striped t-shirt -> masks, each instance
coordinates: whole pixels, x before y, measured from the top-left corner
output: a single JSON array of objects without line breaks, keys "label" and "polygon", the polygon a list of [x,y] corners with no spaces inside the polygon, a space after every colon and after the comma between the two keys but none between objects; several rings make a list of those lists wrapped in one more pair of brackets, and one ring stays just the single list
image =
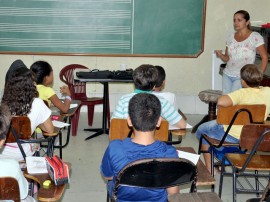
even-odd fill
[{"label": "striped t-shirt", "polygon": [[[170,125],[174,125],[175,124],[182,119],[182,117],[174,107],[165,99],[163,97],[157,96],[160,101],[161,105],[161,117],[168,121]],[[118,103],[112,116],[112,118],[127,118],[128,116],[128,105],[130,100],[135,94],[140,93],[152,93],[152,91],[144,91],[138,90],[136,89],[133,93],[122,96],[118,102]]]}]

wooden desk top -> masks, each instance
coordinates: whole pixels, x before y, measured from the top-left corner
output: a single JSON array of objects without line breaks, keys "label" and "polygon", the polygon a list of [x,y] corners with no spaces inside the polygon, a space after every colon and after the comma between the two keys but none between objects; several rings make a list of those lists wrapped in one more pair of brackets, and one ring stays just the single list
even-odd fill
[{"label": "wooden desk top", "polygon": [[[197,177],[197,181],[196,185],[198,186],[213,185],[215,184],[215,179],[210,173],[207,169],[205,165],[204,164],[200,158],[197,164],[198,173]],[[194,149],[191,147],[178,147],[175,149],[179,150],[192,153],[196,153]]]},{"label": "wooden desk top", "polygon": [[214,202],[222,202],[222,201],[215,192],[204,192],[196,193],[198,192],[195,192],[191,193],[186,193],[180,194],[182,193],[170,195],[168,197],[168,201],[171,202],[185,202],[189,201],[196,202],[201,202],[205,201]]},{"label": "wooden desk top", "polygon": [[[66,184],[57,186],[54,183],[51,179],[48,173],[42,174],[29,174],[26,169],[24,172],[24,176],[28,179],[34,180],[36,182],[40,185],[40,189],[38,190],[37,197],[38,201],[50,202],[54,201],[58,201],[62,196],[65,190]],[[43,185],[42,185],[45,180],[49,180],[52,182],[49,188],[43,188]],[[71,169],[71,164],[66,162],[69,168],[69,173]]]},{"label": "wooden desk top", "polygon": [[189,129],[179,129],[177,130],[170,130],[171,134],[174,135],[179,136],[183,136],[187,134],[187,130]]}]

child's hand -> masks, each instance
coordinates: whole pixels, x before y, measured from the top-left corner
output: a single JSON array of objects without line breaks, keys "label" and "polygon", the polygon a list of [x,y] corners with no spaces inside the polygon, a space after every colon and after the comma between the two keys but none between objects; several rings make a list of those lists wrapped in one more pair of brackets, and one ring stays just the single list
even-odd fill
[{"label": "child's hand", "polygon": [[61,87],[60,88],[60,92],[65,95],[70,96],[71,96],[71,94],[69,88],[67,86],[63,86]]}]

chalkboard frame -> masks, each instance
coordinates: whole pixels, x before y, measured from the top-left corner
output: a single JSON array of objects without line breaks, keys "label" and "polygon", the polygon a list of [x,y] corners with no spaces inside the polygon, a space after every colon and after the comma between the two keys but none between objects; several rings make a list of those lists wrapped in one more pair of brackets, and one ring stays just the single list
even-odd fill
[{"label": "chalkboard frame", "polygon": [[176,58],[196,58],[200,56],[203,53],[204,49],[205,28],[206,10],[206,8],[207,0],[202,0],[203,2],[203,13],[201,25],[202,25],[201,38],[201,46],[199,51],[195,54],[140,54],[134,53],[136,54],[130,53],[86,53],[66,52],[48,52],[44,51],[38,52],[16,51],[9,51],[1,50],[0,48],[0,54],[22,55],[38,55],[59,56],[98,56],[119,57],[151,57]]}]

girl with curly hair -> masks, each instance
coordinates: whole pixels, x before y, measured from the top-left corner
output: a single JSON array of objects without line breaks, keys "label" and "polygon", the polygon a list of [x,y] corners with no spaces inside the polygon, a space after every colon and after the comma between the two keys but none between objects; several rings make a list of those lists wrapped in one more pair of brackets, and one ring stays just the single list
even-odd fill
[{"label": "girl with curly hair", "polygon": [[[11,77],[5,88],[2,100],[2,103],[8,106],[12,115],[23,116],[28,116],[30,120],[31,124],[31,132],[33,133],[37,127],[41,128],[44,131],[51,133],[54,131],[54,127],[50,118],[51,112],[50,110],[40,98],[38,98],[38,94],[35,83],[35,80],[32,73],[29,69],[25,68],[19,68],[13,72]],[[18,147],[17,143],[7,143],[0,152],[0,158],[13,158],[17,160],[23,160],[23,157]],[[24,150],[27,156],[33,155],[38,148],[37,148],[35,144],[22,144]]]}]

